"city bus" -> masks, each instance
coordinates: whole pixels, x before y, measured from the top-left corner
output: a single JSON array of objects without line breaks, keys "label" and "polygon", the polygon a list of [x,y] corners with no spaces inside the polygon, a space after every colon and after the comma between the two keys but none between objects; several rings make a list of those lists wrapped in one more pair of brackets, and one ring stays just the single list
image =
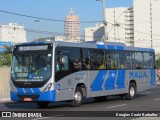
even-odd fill
[{"label": "city bus", "polygon": [[146,48],[129,47],[122,43],[102,42],[84,42],[78,43],[54,41],[55,42],[44,41],[46,42],[31,42],[19,44],[14,46],[13,51],[11,70],[10,91],[11,100],[16,101],[32,102],[36,102],[40,107],[46,107],[50,102],[65,101],[69,101],[72,106],[80,106],[85,99],[90,98],[94,98],[100,101],[105,101],[107,96],[112,95],[119,95],[124,98],[128,100],[133,100],[137,92],[143,91],[152,88],[156,86],[155,58],[154,49]]}]

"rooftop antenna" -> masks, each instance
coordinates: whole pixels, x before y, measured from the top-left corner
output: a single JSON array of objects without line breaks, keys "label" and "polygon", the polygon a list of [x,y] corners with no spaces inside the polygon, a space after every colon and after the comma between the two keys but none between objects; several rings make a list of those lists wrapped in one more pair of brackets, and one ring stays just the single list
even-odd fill
[{"label": "rooftop antenna", "polygon": [[69,15],[71,16],[76,15],[76,13],[74,9],[72,8],[70,8]]}]

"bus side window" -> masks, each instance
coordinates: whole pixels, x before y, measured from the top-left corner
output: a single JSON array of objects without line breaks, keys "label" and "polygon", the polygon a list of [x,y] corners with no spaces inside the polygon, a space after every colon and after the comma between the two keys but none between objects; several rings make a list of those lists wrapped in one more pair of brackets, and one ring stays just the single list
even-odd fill
[{"label": "bus side window", "polygon": [[56,64],[57,70],[68,70],[68,57],[66,56],[60,56],[58,59],[57,66]]},{"label": "bus side window", "polygon": [[74,59],[73,62],[73,66],[74,70],[80,70],[81,68],[81,64],[79,59]]}]

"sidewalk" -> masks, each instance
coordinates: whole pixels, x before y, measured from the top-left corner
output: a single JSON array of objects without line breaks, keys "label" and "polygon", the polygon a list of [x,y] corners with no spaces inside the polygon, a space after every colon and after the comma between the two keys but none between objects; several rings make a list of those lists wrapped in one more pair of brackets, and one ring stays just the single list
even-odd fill
[{"label": "sidewalk", "polygon": [[160,84],[160,80],[159,81],[158,79],[157,84]]},{"label": "sidewalk", "polygon": [[0,94],[0,103],[3,102],[10,101],[10,94],[9,93],[7,94]]}]

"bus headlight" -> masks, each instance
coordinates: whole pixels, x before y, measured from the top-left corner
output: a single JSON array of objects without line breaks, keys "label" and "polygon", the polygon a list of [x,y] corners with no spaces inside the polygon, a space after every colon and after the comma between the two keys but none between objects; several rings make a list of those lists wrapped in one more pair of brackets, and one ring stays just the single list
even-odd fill
[{"label": "bus headlight", "polygon": [[17,92],[17,90],[13,84],[14,83],[10,82],[10,91],[15,92]]},{"label": "bus headlight", "polygon": [[46,92],[50,90],[52,86],[52,83],[49,83],[44,89],[42,92]]}]

